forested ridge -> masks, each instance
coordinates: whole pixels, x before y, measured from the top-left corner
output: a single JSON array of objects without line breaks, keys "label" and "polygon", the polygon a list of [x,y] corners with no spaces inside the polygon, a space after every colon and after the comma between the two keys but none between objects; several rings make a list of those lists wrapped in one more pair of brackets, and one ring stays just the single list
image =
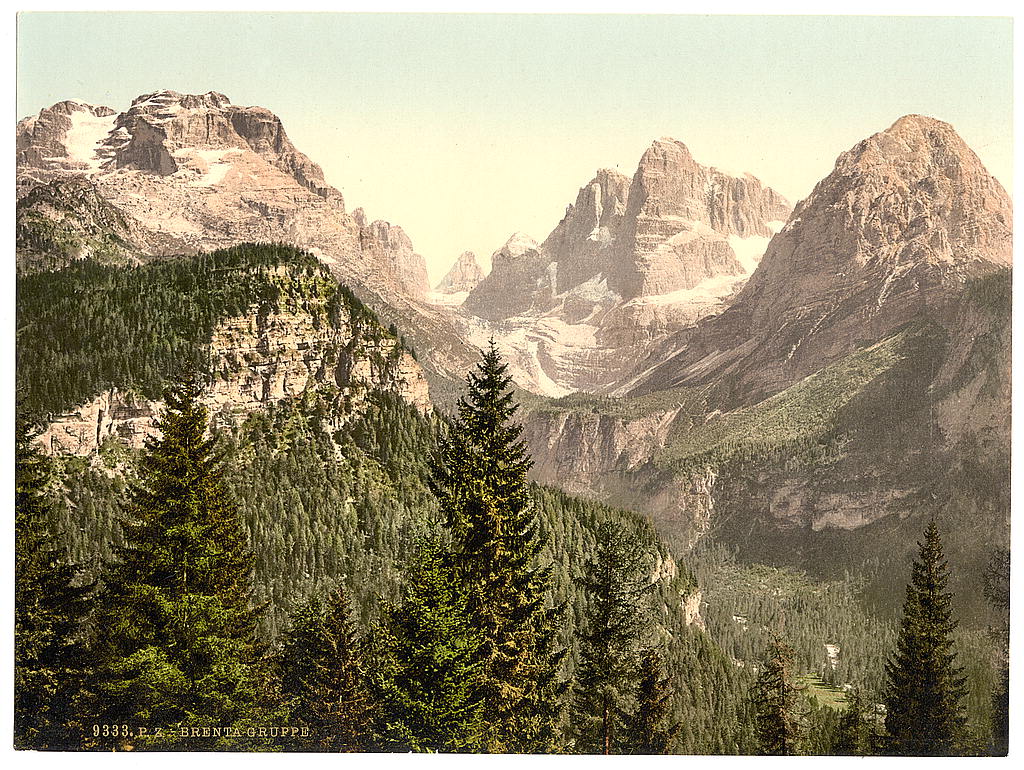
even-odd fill
[{"label": "forested ridge", "polygon": [[18,340],[17,353],[17,384],[21,410],[42,414],[60,412],[115,386],[153,400],[160,398],[167,383],[189,370],[210,371],[209,346],[214,327],[225,319],[251,313],[259,317],[282,309],[308,313],[315,324],[335,324],[342,308],[357,327],[370,327],[378,336],[398,339],[396,330],[382,328],[375,315],[346,287],[336,285],[323,265],[308,252],[285,245],[242,245],[186,258],[162,259],[142,265],[110,266],[82,259],[59,271],[33,273],[19,277],[17,297]]},{"label": "forested ridge", "polygon": [[[70,587],[91,597],[61,632],[85,647],[74,676],[60,674],[70,708],[26,709],[16,737],[19,747],[228,749],[774,753],[761,727],[781,702],[790,735],[778,745],[787,753],[834,753],[860,735],[856,753],[901,751],[885,740],[886,664],[897,645],[897,618],[873,616],[862,601],[860,577],[826,583],[790,570],[743,564],[713,545],[686,555],[672,554],[645,517],[525,482],[529,458],[516,449],[515,402],[501,362],[492,349],[468,382],[469,396],[458,418],[422,414],[391,391],[374,391],[354,408],[327,385],[209,430],[208,414],[180,391],[181,372],[203,369],[207,336],[218,321],[257,306],[329,298],[370,327],[378,323],[351,292],[331,286],[312,257],[286,247],[247,247],[198,257],[115,271],[85,261],[19,289],[19,385],[25,416],[59,411],[108,387],[134,388],[151,398],[170,392],[163,438],[135,451],[110,438],[93,457],[42,457],[23,439],[19,445],[19,532],[52,544]],[[197,605],[207,637],[154,627],[148,642],[104,640],[103,617],[131,595],[192,596],[169,576],[124,571],[136,549],[139,518],[161,528],[160,505],[139,502],[174,476],[169,434],[177,435],[210,485],[189,508],[191,547],[169,539],[167,548],[203,549],[204,511],[220,511],[227,528],[237,527],[231,600],[212,582]],[[999,667],[986,636],[952,625],[946,629],[967,666],[963,695],[948,702],[958,732],[945,753],[989,751]],[[241,735],[212,742],[91,733],[93,724],[156,721],[197,726],[217,716]],[[42,623],[18,617],[19,669],[32,673],[48,665],[39,644],[19,644]],[[250,740],[244,730],[269,723],[312,726],[315,739]],[[506,693],[527,669],[542,686],[521,692],[517,714],[489,705],[489,686]],[[17,580],[46,612],[61,614],[46,598],[55,588],[31,582],[36,565],[25,563]],[[144,682],[171,682],[174,694],[157,703],[129,696]],[[263,687],[230,668],[231,655],[244,656],[266,679]],[[67,316],[73,345],[36,336]],[[696,599],[707,630],[686,623],[683,604]],[[237,693],[236,700],[195,696],[196,687]],[[194,655],[162,652],[165,637]],[[509,618],[533,617],[522,629]],[[773,687],[794,697],[768,697]]]}]

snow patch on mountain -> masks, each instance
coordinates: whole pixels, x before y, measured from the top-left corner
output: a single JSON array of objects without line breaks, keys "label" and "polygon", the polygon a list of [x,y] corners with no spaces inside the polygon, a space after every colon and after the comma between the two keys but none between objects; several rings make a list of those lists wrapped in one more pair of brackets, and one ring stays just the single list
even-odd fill
[{"label": "snow patch on mountain", "polygon": [[241,154],[242,150],[235,148],[222,150],[218,149],[192,151],[195,156],[202,160],[207,169],[200,178],[190,183],[191,186],[206,187],[214,186],[222,182],[228,172],[233,166],[232,160],[225,160],[230,156]]},{"label": "snow patch on mountain", "polygon": [[89,109],[74,112],[69,116],[71,127],[65,136],[64,143],[69,161],[83,164],[92,172],[99,171],[103,159],[97,155],[97,148],[113,130],[116,115],[97,117]]},{"label": "snow patch on mountain", "polygon": [[676,290],[672,292],[656,295],[649,295],[632,299],[629,305],[653,305],[662,306],[687,304],[696,305],[714,304],[718,302],[732,294],[737,284],[746,279],[747,275],[721,275],[706,279],[693,288]]},{"label": "snow patch on mountain", "polygon": [[745,239],[735,235],[728,235],[728,242],[744,270],[743,278],[749,277],[759,264],[771,239],[767,237],[757,236],[749,236]]},{"label": "snow patch on mountain", "polygon": [[449,307],[457,307],[462,305],[469,293],[469,291],[452,292],[432,291],[425,296],[425,300],[429,303],[435,305]]}]

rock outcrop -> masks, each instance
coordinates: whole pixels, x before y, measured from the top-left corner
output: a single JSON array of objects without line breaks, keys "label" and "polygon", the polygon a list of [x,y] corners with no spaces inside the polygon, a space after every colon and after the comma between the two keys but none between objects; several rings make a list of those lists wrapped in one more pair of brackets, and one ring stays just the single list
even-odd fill
[{"label": "rock outcrop", "polygon": [[[211,375],[202,396],[215,424],[228,424],[248,413],[320,388],[337,389],[348,406],[334,415],[339,420],[358,410],[368,391],[390,390],[424,413],[433,408],[424,372],[407,350],[380,328],[343,310],[338,313],[334,323],[327,323],[326,297],[317,303],[308,298],[305,310],[291,309],[286,305],[270,311],[265,305],[254,304],[247,313],[224,320],[214,328],[209,344]],[[113,388],[55,418],[37,440],[46,451],[83,455],[94,452],[109,437],[116,437],[135,448],[141,447],[146,437],[155,434],[154,420],[162,404]],[[282,281],[290,279],[280,267]]]},{"label": "rock outcrop", "polygon": [[464,292],[470,292],[484,279],[484,272],[477,262],[475,254],[471,251],[465,251],[459,257],[444,277],[435,288],[437,292],[447,294],[456,294]]},{"label": "rock outcrop", "polygon": [[428,277],[423,257],[415,252],[411,241],[401,227],[379,220],[367,224],[361,209],[354,212],[355,219],[360,225],[360,246],[364,257],[377,264],[386,265],[399,292],[414,297],[423,297],[429,289]]},{"label": "rock outcrop", "polygon": [[547,307],[555,295],[548,267],[550,260],[534,239],[524,233],[516,232],[491,256],[491,272],[470,293],[463,306],[466,311],[480,318],[494,321],[517,315],[536,305]]}]

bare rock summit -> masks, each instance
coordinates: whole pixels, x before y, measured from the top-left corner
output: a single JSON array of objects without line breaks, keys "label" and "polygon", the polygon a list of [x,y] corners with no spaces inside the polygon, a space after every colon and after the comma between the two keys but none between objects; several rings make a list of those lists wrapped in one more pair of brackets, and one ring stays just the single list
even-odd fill
[{"label": "bare rock summit", "polygon": [[678,337],[658,353],[662,358],[652,373],[643,377],[641,391],[732,376],[737,393],[749,398],[781,389],[856,349],[859,341],[880,339],[913,319],[945,317],[946,307],[968,280],[1010,266],[1012,259],[1012,204],[1006,192],[949,124],[919,115],[908,115],[838,156],[834,169],[794,211],[787,225],[773,238],[758,268],[728,310]]},{"label": "bare rock summit", "polygon": [[448,294],[453,294],[472,291],[484,277],[484,272],[477,262],[475,254],[471,251],[464,251],[436,287],[436,291]]},{"label": "bare rock summit", "polygon": [[321,168],[291,144],[279,117],[263,107],[234,105],[226,95],[216,92],[193,95],[164,90],[138,96],[124,113],[74,100],[61,102],[17,124],[18,191],[20,199],[42,184],[69,177],[85,178],[95,187],[97,194],[131,223],[143,256],[187,253],[249,242],[284,242],[309,249],[329,265],[339,280],[364,288],[384,299],[406,293],[418,296],[428,291],[425,263],[402,230],[382,221],[367,224],[347,213],[341,193],[326,183]]}]

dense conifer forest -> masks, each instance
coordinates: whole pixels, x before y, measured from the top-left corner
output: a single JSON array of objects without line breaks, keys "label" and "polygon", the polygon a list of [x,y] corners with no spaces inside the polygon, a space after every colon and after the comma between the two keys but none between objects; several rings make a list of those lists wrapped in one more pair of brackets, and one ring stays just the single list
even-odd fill
[{"label": "dense conifer forest", "polygon": [[[252,246],[117,270],[87,261],[20,279],[18,305],[17,565],[15,742],[20,749],[223,750],[756,754],[980,754],[1005,751],[1005,631],[958,625],[951,611],[939,527],[924,532],[900,615],[875,613],[863,598],[865,575],[824,582],[792,569],[745,563],[713,541],[687,553],[673,552],[645,517],[528,482],[530,459],[519,437],[516,399],[505,366],[492,346],[469,375],[457,415],[423,414],[392,391],[378,388],[353,401],[330,382],[231,421],[214,421],[200,401],[211,332],[224,317],[283,307],[321,314],[324,324],[341,308],[380,339],[404,343],[307,254],[282,246]],[[111,436],[91,456],[44,455],[31,442],[34,426],[112,386],[163,400],[158,435],[136,450]],[[997,563],[985,580],[990,604],[1002,606],[1003,571]]]}]

